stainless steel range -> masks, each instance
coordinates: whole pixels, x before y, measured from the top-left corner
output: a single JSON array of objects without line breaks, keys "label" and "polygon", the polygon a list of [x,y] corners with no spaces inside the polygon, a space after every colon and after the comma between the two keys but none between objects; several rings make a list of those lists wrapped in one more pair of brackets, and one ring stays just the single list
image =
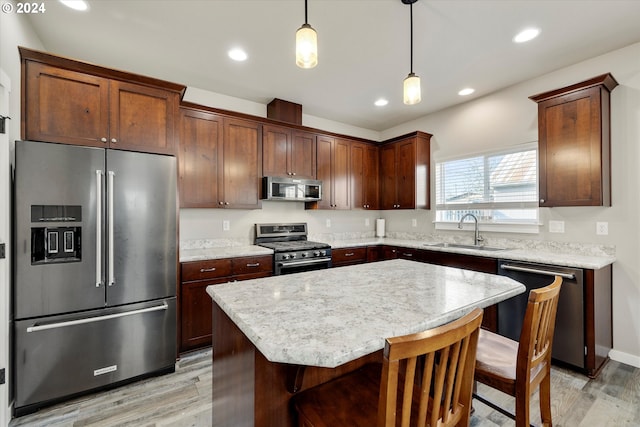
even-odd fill
[{"label": "stainless steel range", "polygon": [[307,240],[307,223],[272,223],[270,224],[256,224],[256,235],[255,244],[274,250],[274,275],[279,275],[312,270],[322,269],[331,267],[331,246],[325,243],[311,241]]}]

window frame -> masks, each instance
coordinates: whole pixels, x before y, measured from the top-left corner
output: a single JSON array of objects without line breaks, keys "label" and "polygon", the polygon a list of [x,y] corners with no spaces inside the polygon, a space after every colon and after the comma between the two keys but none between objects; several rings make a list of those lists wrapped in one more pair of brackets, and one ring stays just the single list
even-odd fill
[{"label": "window frame", "polygon": [[[435,197],[434,216],[434,224],[436,229],[445,230],[458,230],[458,221],[438,219],[440,211],[460,211],[464,212],[482,210],[523,209],[530,210],[535,214],[535,218],[530,220],[497,220],[487,221],[479,217],[479,229],[485,231],[531,233],[539,233],[541,224],[540,220],[539,197],[539,152],[537,140],[508,148],[475,153],[470,155],[450,157],[436,160],[434,164],[434,193]],[[466,203],[454,204],[438,203],[440,191],[438,184],[445,185],[438,177],[439,165],[449,162],[482,157],[486,172],[490,157],[535,150],[536,154],[536,181],[535,186],[536,196],[532,201]],[[490,181],[486,175],[483,180],[485,195],[489,190]]]}]

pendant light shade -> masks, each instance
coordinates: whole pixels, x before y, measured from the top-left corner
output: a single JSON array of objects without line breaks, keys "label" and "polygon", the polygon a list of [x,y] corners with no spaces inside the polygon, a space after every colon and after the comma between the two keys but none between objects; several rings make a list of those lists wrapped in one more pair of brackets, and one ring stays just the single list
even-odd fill
[{"label": "pendant light shade", "polygon": [[403,82],[403,100],[405,105],[412,105],[421,102],[421,92],[420,79],[413,71],[413,22],[412,5],[418,0],[401,0],[403,4],[409,4],[410,8],[410,72]]},{"label": "pendant light shade", "polygon": [[307,69],[315,67],[318,63],[317,40],[317,32],[307,23],[307,0],[305,0],[305,23],[296,31],[296,64],[298,67]]},{"label": "pendant light shade", "polygon": [[414,73],[410,73],[404,80],[403,90],[403,94],[404,104],[411,105],[419,103],[421,100],[421,95],[420,78],[416,75]]}]

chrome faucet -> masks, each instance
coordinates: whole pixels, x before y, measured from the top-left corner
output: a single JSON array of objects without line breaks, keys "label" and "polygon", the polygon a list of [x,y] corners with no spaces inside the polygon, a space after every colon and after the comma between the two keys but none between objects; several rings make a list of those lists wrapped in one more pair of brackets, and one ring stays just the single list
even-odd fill
[{"label": "chrome faucet", "polygon": [[458,228],[461,229],[463,228],[463,222],[466,217],[472,217],[475,222],[474,243],[475,246],[479,246],[484,239],[479,234],[479,230],[478,219],[474,214],[468,213],[467,212],[460,220],[458,224]]}]

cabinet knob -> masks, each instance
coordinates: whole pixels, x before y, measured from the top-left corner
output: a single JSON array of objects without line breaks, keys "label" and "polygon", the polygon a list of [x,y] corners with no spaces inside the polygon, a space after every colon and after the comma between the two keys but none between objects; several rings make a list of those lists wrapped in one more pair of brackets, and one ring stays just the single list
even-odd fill
[{"label": "cabinet knob", "polygon": [[112,138],[111,141],[111,143],[117,143],[117,139],[116,138]]},{"label": "cabinet knob", "polygon": [[545,199],[540,199],[540,203],[544,203],[545,201]]},{"label": "cabinet knob", "polygon": [[296,173],[294,172],[291,173],[292,176],[296,176]]},{"label": "cabinet knob", "polygon": [[106,143],[107,142],[107,138],[103,137],[101,138],[101,142],[105,142]]},{"label": "cabinet knob", "polygon": [[226,202],[223,204],[228,205],[229,205],[229,202]]},{"label": "cabinet knob", "polygon": [[219,201],[219,205],[224,205],[224,202],[223,201]]}]

